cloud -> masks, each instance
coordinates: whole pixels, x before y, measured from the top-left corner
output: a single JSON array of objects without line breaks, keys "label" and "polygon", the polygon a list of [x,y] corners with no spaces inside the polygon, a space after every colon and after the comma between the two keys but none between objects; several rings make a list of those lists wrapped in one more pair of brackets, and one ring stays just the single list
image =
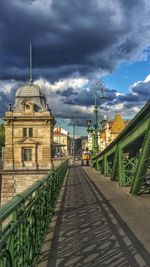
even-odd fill
[{"label": "cloud", "polygon": [[78,0],[74,1],[62,0],[30,0],[26,1],[22,0],[2,0],[0,4],[1,11],[0,24],[1,35],[0,48],[1,66],[0,78],[5,79],[26,80],[28,76],[28,57],[29,43],[33,42],[33,57],[34,75],[36,79],[41,76],[53,82],[69,77],[76,74],[83,77],[90,78],[98,75],[101,76],[114,70],[119,63],[125,60],[131,61],[148,56],[146,49],[149,45],[150,35],[149,29],[150,25],[149,15],[150,5],[146,0],[129,1],[109,0],[109,6],[107,1],[100,1],[96,0],[88,1],[82,1]]},{"label": "cloud", "polygon": [[149,99],[150,97],[150,75],[148,75],[145,79],[144,81],[139,81],[133,84],[133,86],[131,86],[131,91],[132,95],[139,97],[140,97],[140,101],[143,101],[141,100],[145,101]]},{"label": "cloud", "polygon": [[[70,78],[58,81],[59,82],[51,83],[45,79],[40,78],[34,82],[39,85],[42,89],[46,96],[47,103],[48,103],[51,110],[56,119],[60,118],[66,121],[69,125],[74,123],[76,120],[76,124],[81,126],[85,126],[87,118],[93,119],[94,115],[94,107],[95,99],[94,90],[92,86],[89,89],[89,82],[87,79],[75,78]],[[99,99],[99,93],[97,90],[97,102],[99,113],[99,121],[106,114],[108,118],[112,119],[114,115],[118,113],[127,118],[130,118],[134,116],[146,102],[150,96],[150,79],[150,75],[145,78],[145,81],[139,81],[135,83],[130,87],[130,91],[126,94],[122,94],[115,90],[111,90],[108,88],[104,87],[104,99]],[[13,103],[16,91],[22,84],[13,80],[11,81],[6,81],[1,82],[0,100],[2,107],[1,114],[5,111],[9,103]]]},{"label": "cloud", "polygon": [[4,114],[4,113],[7,109],[9,103],[13,105],[15,98],[15,94],[19,86],[23,85],[22,84],[21,82],[17,82],[14,80],[9,80],[7,81],[0,81],[0,116],[1,118]]},{"label": "cloud", "polygon": [[[29,79],[29,43],[32,42],[33,46],[33,78],[43,89],[47,96],[47,101],[53,113],[56,118],[61,118],[70,123],[78,116],[80,125],[85,125],[85,121],[88,117],[93,118],[94,98],[94,94],[91,89],[85,90],[90,87],[91,80],[98,79],[108,73],[112,73],[120,63],[126,61],[131,62],[146,59],[149,54],[150,36],[150,5],[149,1],[143,0],[109,0],[109,6],[107,1],[92,0],[87,1],[75,0],[26,0],[2,0],[0,4],[1,15],[0,18],[0,30],[1,34],[0,45],[0,114],[4,113],[9,102],[13,102],[16,90],[20,86]],[[133,117],[136,113],[148,99],[150,95],[150,75],[144,81],[140,81],[132,85],[126,94],[121,94],[115,87],[113,91],[108,88],[104,88],[104,100],[97,99],[99,108],[100,120],[104,114],[111,118],[118,112],[124,116]]]}]

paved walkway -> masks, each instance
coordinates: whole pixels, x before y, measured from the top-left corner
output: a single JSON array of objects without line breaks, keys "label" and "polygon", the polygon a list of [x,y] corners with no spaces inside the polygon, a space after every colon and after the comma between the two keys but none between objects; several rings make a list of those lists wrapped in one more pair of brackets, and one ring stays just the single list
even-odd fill
[{"label": "paved walkway", "polygon": [[[150,267],[150,255],[133,231],[128,226],[113,206],[110,202],[99,189],[100,185],[100,175],[87,167],[83,169],[79,166],[70,167],[69,174],[66,183],[60,210],[56,224],[53,230],[53,236],[51,244],[51,248],[49,253],[47,267],[127,267]],[[119,192],[120,200],[125,197],[130,198],[126,193],[117,188],[115,183],[115,190]],[[105,187],[104,192],[114,188],[109,185],[105,179],[102,188]],[[94,177],[90,180],[89,176]],[[110,189],[106,189],[106,186]],[[137,224],[136,220],[134,223]],[[147,234],[149,237],[149,232]]]}]

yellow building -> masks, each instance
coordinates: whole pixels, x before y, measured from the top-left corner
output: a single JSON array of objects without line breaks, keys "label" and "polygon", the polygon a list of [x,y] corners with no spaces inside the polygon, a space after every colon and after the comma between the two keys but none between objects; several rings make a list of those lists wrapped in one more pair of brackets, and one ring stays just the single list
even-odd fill
[{"label": "yellow building", "polygon": [[123,120],[121,116],[122,115],[117,114],[114,119],[114,120],[109,122],[106,118],[105,116],[103,120],[102,121],[102,128],[100,130],[99,135],[100,147],[100,151],[104,150],[119,134],[126,126],[129,122],[128,120]]},{"label": "yellow building", "polygon": [[55,156],[64,156],[70,154],[70,137],[68,132],[60,126],[56,126],[58,127],[54,128],[53,138],[55,150],[54,152]]},{"label": "yellow building", "polygon": [[4,120],[5,122],[5,143],[4,166],[2,177],[2,204],[6,203],[9,200],[15,195],[19,193],[29,186],[35,181],[40,178],[50,170],[52,162],[52,151],[53,129],[55,122],[54,118],[46,103],[46,99],[42,89],[30,80],[30,81],[17,90],[15,98],[15,104],[13,108],[9,105],[9,110],[5,112]]}]

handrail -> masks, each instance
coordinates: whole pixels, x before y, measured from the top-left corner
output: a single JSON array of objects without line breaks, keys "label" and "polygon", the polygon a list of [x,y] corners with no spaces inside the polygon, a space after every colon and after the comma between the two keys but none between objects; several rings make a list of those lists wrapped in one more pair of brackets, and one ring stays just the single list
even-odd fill
[{"label": "handrail", "polygon": [[50,171],[48,175],[36,182],[25,191],[17,195],[10,201],[3,206],[0,210],[0,224],[1,228],[0,233],[0,267],[7,267],[5,266],[14,267],[33,267],[37,266],[40,252],[48,229],[49,224],[53,216],[57,198],[62,184],[67,171],[68,161],[65,161],[59,166],[54,170]]}]

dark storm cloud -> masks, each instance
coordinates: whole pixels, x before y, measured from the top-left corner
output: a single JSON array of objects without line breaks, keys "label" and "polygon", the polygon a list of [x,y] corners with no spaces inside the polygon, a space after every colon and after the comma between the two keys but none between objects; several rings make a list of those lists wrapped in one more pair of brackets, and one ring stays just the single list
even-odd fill
[{"label": "dark storm cloud", "polygon": [[149,22],[146,20],[149,15],[144,0],[136,1],[114,1],[110,0],[108,5],[107,1],[89,0],[82,1],[80,0],[54,0],[36,0],[32,1],[10,0],[6,1],[2,0],[0,4],[1,16],[0,15],[1,43],[0,49],[1,63],[1,70],[0,75],[1,79],[7,79],[12,78],[20,80],[26,80],[28,75],[28,46],[29,42],[33,42],[33,47],[34,71],[35,77],[43,76],[54,81],[60,78],[64,78],[77,72],[78,74],[87,76],[92,73],[99,71],[100,73],[113,71],[117,64],[124,60],[131,60],[139,55],[145,46],[148,46],[149,34]]},{"label": "dark storm cloud", "polygon": [[[93,106],[95,101],[95,96],[93,91],[81,90],[76,97],[71,95],[64,99],[64,103],[67,104],[71,105],[88,106]],[[111,90],[107,88],[104,88],[104,99],[100,99],[100,93],[97,93],[97,98],[96,96],[97,102],[97,104],[100,105],[104,102],[111,102],[115,100],[116,99],[116,95],[117,91],[115,90]]]},{"label": "dark storm cloud", "polygon": [[135,84],[131,87],[131,92],[126,94],[127,95],[119,95],[116,100],[118,104],[119,103],[121,102],[124,103],[125,103],[125,108],[130,108],[128,107],[135,106],[141,104],[142,104],[150,99],[150,81],[148,80],[146,81],[140,81]]},{"label": "dark storm cloud", "polygon": [[62,96],[69,97],[73,95],[77,95],[78,93],[73,90],[73,88],[68,88],[63,91],[57,90],[56,93]]},{"label": "dark storm cloud", "polygon": [[[126,60],[131,62],[146,56],[150,52],[147,48],[150,43],[150,5],[149,1],[143,0],[110,0],[108,1],[90,0],[8,0],[1,0],[0,3],[0,66],[0,82],[4,82],[0,88],[0,115],[5,111],[9,102],[14,102],[14,97],[16,90],[20,85],[20,82],[28,80],[29,74],[29,43],[32,42],[33,46],[33,78],[44,77],[52,85],[63,79],[64,82],[69,77],[92,79],[99,77],[114,70],[119,63]],[[89,116],[93,116],[93,111],[94,95],[92,91],[80,90],[74,87],[70,83],[64,88],[57,88],[51,91],[52,87],[47,85],[48,96],[47,100],[53,112],[54,116],[67,119],[74,117],[79,109],[82,115],[79,119],[79,125],[85,125],[85,119]],[[149,82],[144,81],[133,85],[129,93],[122,95],[115,91],[105,87],[104,94],[105,98],[103,100],[97,99],[98,106],[101,108],[101,114],[107,113],[111,115],[116,112],[132,111],[135,107],[140,106],[150,97]],[[7,85],[11,84],[11,79],[20,81],[12,85],[10,91],[5,84],[5,79]]]},{"label": "dark storm cloud", "polygon": [[150,98],[150,81],[146,82],[142,82],[142,81],[138,83],[132,87],[132,93],[137,95],[141,95],[139,96],[146,98]]},{"label": "dark storm cloud", "polygon": [[[74,122],[79,126],[85,126],[87,118],[93,119],[94,101],[94,94],[93,90],[87,90],[79,88],[79,84],[82,83],[82,80],[78,81],[75,79],[70,81],[70,78],[67,83],[66,80],[54,84],[50,84],[47,80],[42,79],[35,82],[37,84],[42,88],[46,96],[47,101],[52,111],[53,115],[57,118],[67,119],[66,120],[69,124],[73,124]],[[99,120],[101,120],[103,115],[105,114],[112,119],[114,115],[119,113],[123,116],[128,116],[133,117],[138,111],[145,103],[148,99],[150,95],[150,83],[147,79],[137,83],[132,86],[129,93],[125,94],[121,94],[115,90],[111,90],[108,88],[104,88],[104,99],[98,99],[99,94],[97,91],[97,103],[99,111]],[[23,83],[12,81],[4,81],[0,83],[0,115],[2,116],[7,107],[10,102],[13,105],[16,91]],[[72,87],[68,86],[71,83],[75,85]]]},{"label": "dark storm cloud", "polygon": [[8,108],[8,105],[11,104],[13,108],[13,106],[15,98],[15,94],[19,86],[23,85],[22,84],[21,82],[19,83],[15,83],[14,85],[12,81],[12,85],[11,88],[12,89],[8,90],[8,81],[3,81],[3,83],[0,83],[0,117],[3,117],[5,112]]},{"label": "dark storm cloud", "polygon": [[140,97],[139,99],[138,95],[133,95],[132,93],[128,93],[125,95],[120,95],[117,97],[117,101],[118,103],[123,102],[130,102],[128,103],[133,102],[139,103],[138,102],[140,101]]}]

